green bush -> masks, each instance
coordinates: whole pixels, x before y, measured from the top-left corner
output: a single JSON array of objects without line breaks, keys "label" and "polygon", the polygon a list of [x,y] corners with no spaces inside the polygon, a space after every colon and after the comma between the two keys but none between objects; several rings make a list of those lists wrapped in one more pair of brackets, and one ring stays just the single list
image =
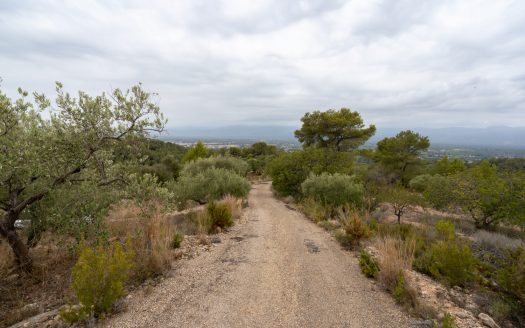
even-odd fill
[{"label": "green bush", "polygon": [[207,210],[212,223],[212,227],[217,227],[224,228],[232,226],[234,223],[231,211],[227,204],[212,202],[208,204]]},{"label": "green bush", "polygon": [[316,174],[320,174],[324,172],[331,173],[340,173],[347,174],[351,173],[353,161],[351,153],[345,152],[339,152],[327,149],[315,148],[308,148],[303,150],[283,153],[276,157],[268,164],[267,173],[272,179],[272,186],[281,196],[298,196],[301,192],[301,185],[308,177],[310,173]]},{"label": "green bush", "polygon": [[414,267],[419,271],[426,273],[443,282],[453,286],[464,286],[475,279],[475,272],[477,261],[473,255],[470,246],[449,240],[447,241],[435,241],[428,250],[415,260]]},{"label": "green bush", "polygon": [[425,191],[429,181],[432,179],[432,175],[428,174],[422,174],[416,176],[409,181],[409,185],[410,189],[420,192],[421,192]]},{"label": "green bush", "polygon": [[211,168],[194,176],[182,175],[178,180],[168,184],[168,188],[174,192],[175,199],[179,206],[183,206],[188,200],[192,200],[202,204],[211,201],[218,200],[228,195],[241,198],[246,197],[250,189],[250,184],[248,180],[231,171],[221,168]]},{"label": "green bush", "polygon": [[456,187],[456,183],[452,177],[447,177],[438,175],[434,175],[427,181],[427,185],[423,193],[426,200],[434,207],[438,209],[445,209],[456,202],[455,196],[453,191]]},{"label": "green bush", "polygon": [[435,224],[435,228],[439,237],[444,240],[454,240],[456,236],[455,233],[455,228],[454,223],[450,221],[440,220]]},{"label": "green bush", "polygon": [[[110,311],[111,307],[116,300],[123,296],[125,283],[126,283],[132,264],[133,253],[129,244],[126,252],[117,241],[112,248],[108,247],[99,246],[94,249],[85,245],[81,246],[80,255],[75,265],[72,270],[72,289],[74,290],[83,310],[86,314],[100,316]],[[64,319],[71,319],[75,316],[67,316],[65,313]]]},{"label": "green bush", "polygon": [[392,292],[393,295],[398,304],[400,304],[410,309],[418,308],[418,298],[417,291],[411,286],[407,282],[404,273],[400,272],[396,285]]},{"label": "green bush", "polygon": [[525,304],[525,248],[519,248],[518,249],[510,251],[510,255],[497,273],[497,280],[499,285],[509,294],[524,304]]},{"label": "green bush", "polygon": [[335,173],[336,174],[322,173],[320,176],[312,175],[304,181],[301,185],[302,194],[306,197],[312,198],[319,202],[324,206],[334,208],[346,204],[359,205],[362,203],[363,191],[362,185],[356,183],[354,177],[352,176]]},{"label": "green bush", "polygon": [[344,230],[340,229],[338,229],[337,231],[336,229],[334,236],[335,238],[341,245],[342,246],[346,248],[352,248],[354,245],[354,240],[352,236],[347,234]]},{"label": "green bush", "polygon": [[175,249],[180,247],[184,239],[184,235],[180,233],[174,233],[172,239],[171,243],[171,247]]},{"label": "green bush", "polygon": [[309,197],[310,198],[304,198],[300,203],[301,208],[305,215],[314,221],[319,222],[324,221],[330,218],[330,214],[326,207],[321,204],[314,199]]},{"label": "green bush", "polygon": [[181,174],[187,176],[194,176],[204,172],[212,168],[219,168],[231,171],[241,176],[246,176],[250,167],[248,163],[243,160],[239,158],[226,156],[219,156],[217,157],[205,158],[201,158],[191,162],[185,164]]},{"label": "green bush", "polygon": [[367,277],[371,278],[375,278],[377,275],[379,271],[379,267],[377,262],[373,259],[369,253],[364,250],[363,249],[360,253],[360,260],[359,262],[362,273]]},{"label": "green bush", "polygon": [[455,318],[450,314],[449,313],[445,313],[441,322],[441,328],[455,328],[456,326],[455,322]]}]

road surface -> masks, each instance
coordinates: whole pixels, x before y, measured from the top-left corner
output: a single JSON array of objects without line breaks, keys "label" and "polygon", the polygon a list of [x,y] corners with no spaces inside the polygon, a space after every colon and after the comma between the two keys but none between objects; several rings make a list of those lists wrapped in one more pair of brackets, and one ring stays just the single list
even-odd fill
[{"label": "road surface", "polygon": [[392,298],[360,273],[358,261],[353,254],[343,250],[329,234],[300,214],[274,198],[269,184],[256,184],[249,195],[249,206],[244,213],[243,223],[238,224],[225,234],[221,234],[221,241],[212,250],[192,259],[181,261],[171,276],[157,286],[147,295],[139,295],[131,298],[127,311],[108,320],[104,325],[110,327],[317,327],[407,327],[408,318],[394,302]]}]

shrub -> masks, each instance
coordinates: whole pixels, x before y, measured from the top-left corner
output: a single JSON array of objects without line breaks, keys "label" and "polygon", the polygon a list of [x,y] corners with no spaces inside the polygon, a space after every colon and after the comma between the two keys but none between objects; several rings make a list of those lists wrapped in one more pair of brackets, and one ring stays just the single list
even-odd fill
[{"label": "shrub", "polygon": [[168,188],[173,190],[176,200],[181,208],[189,199],[200,203],[205,203],[209,201],[219,200],[225,196],[230,195],[236,197],[246,197],[250,189],[250,184],[247,179],[231,171],[221,168],[211,168],[194,176],[182,175],[177,181],[169,183]]},{"label": "shrub", "polygon": [[521,303],[525,303],[525,251],[523,247],[510,252],[510,255],[504,266],[497,271],[497,278],[498,284],[508,293],[519,300]]},{"label": "shrub", "polygon": [[326,220],[322,220],[324,221],[320,221],[316,223],[324,229],[328,231],[332,231],[339,227],[339,226],[332,221]]},{"label": "shrub", "polygon": [[171,243],[171,247],[175,249],[178,248],[180,248],[181,244],[182,243],[184,239],[184,235],[180,233],[176,233],[174,234],[173,235],[172,241]]},{"label": "shrub", "polygon": [[358,244],[362,239],[370,237],[371,232],[367,225],[360,219],[358,211],[351,210],[347,212],[341,212],[340,217],[340,221],[343,228],[346,234],[351,238],[353,245]]},{"label": "shrub", "polygon": [[450,221],[440,220],[435,224],[435,228],[437,232],[439,237],[444,240],[449,240],[451,241],[455,239],[455,227],[453,223]]},{"label": "shrub", "polygon": [[342,173],[347,174],[351,172],[352,168],[352,155],[347,152],[339,152],[327,149],[317,148],[308,148],[303,150],[283,153],[272,160],[267,167],[267,173],[272,179],[272,185],[275,191],[282,196],[298,196],[301,192],[301,184],[306,180],[310,173],[319,174],[323,172],[332,173]]},{"label": "shrub", "polygon": [[403,271],[401,271],[398,276],[397,283],[394,288],[392,292],[393,295],[398,304],[400,304],[408,308],[416,308],[418,305],[418,298],[417,291],[406,281],[405,275]]},{"label": "shrub", "polygon": [[126,252],[119,243],[115,243],[112,248],[99,246],[94,249],[85,245],[81,246],[80,255],[77,262],[72,270],[72,288],[75,292],[78,300],[87,313],[93,313],[96,317],[109,312],[113,303],[118,299],[123,296],[124,286],[131,268],[133,253],[129,248]]},{"label": "shrub", "polygon": [[472,254],[471,249],[466,243],[462,245],[458,242],[446,241],[436,241],[431,246],[421,257],[416,260],[415,266],[418,270],[431,275],[435,278],[443,282],[453,286],[464,286],[468,283],[473,281],[475,277],[474,273],[476,268],[477,261]]},{"label": "shrub", "polygon": [[212,223],[212,227],[216,227],[225,228],[232,226],[234,223],[232,218],[232,214],[230,208],[225,204],[212,202],[208,204],[207,210],[210,217]]},{"label": "shrub", "polygon": [[429,181],[432,179],[432,175],[428,174],[423,174],[415,177],[410,180],[409,185],[410,189],[414,190],[415,191],[421,192],[425,191]]},{"label": "shrub", "polygon": [[392,292],[398,284],[399,276],[406,270],[411,269],[415,250],[415,242],[412,240],[404,241],[398,238],[387,237],[383,238],[376,239],[375,245],[378,251],[378,262],[380,271],[378,277],[379,279],[386,289]]},{"label": "shrub", "polygon": [[446,177],[438,175],[434,175],[427,181],[427,185],[425,189],[423,194],[426,200],[434,207],[438,209],[444,209],[455,203],[456,200],[453,191],[456,186],[455,181],[450,177]]},{"label": "shrub", "polygon": [[352,236],[347,234],[344,230],[340,229],[338,229],[337,231],[336,229],[334,236],[335,238],[341,245],[342,246],[346,248],[352,248],[354,245],[354,241]]},{"label": "shrub", "polygon": [[456,326],[455,322],[455,318],[450,314],[449,313],[445,313],[441,322],[441,328],[455,328]]},{"label": "shrub", "polygon": [[484,250],[492,252],[498,252],[502,250],[509,249],[513,250],[517,249],[521,247],[525,247],[525,245],[523,241],[519,239],[511,238],[505,235],[496,232],[492,232],[484,230],[478,230],[473,237],[475,244],[479,246]]},{"label": "shrub", "polygon": [[250,168],[248,164],[243,160],[239,158],[226,156],[217,156],[219,157],[204,158],[200,158],[194,161],[187,163],[184,167],[181,174],[188,176],[194,176],[204,172],[212,168],[219,168],[231,171],[241,176],[246,176]]},{"label": "shrub", "polygon": [[363,191],[363,186],[355,182],[355,177],[337,173],[333,174],[323,173],[320,176],[312,175],[304,181],[301,185],[302,194],[306,197],[312,198],[319,202],[325,207],[334,208],[347,204],[359,205],[362,203]]},{"label": "shrub", "polygon": [[378,263],[373,259],[369,253],[364,250],[363,249],[360,253],[360,260],[359,262],[362,273],[367,277],[371,278],[375,278],[378,275],[379,269]]},{"label": "shrub", "polygon": [[310,197],[302,199],[300,203],[301,208],[305,215],[314,221],[319,222],[327,220],[330,216],[330,214],[326,207],[321,204],[314,199]]}]

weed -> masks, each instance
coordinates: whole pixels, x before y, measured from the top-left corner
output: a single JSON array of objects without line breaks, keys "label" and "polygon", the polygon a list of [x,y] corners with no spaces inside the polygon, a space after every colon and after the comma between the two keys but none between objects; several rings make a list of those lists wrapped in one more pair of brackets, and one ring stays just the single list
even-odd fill
[{"label": "weed", "polygon": [[455,328],[456,326],[455,322],[455,318],[450,314],[449,313],[445,313],[441,322],[441,328]]},{"label": "weed", "polygon": [[130,270],[132,266],[132,259],[134,255],[129,241],[125,251],[119,243],[115,242],[112,248],[99,245],[95,249],[85,245],[81,245],[80,254],[77,262],[72,270],[72,288],[75,292],[81,306],[75,311],[63,311],[63,319],[68,320],[81,320],[91,314],[97,317],[109,312],[113,303],[118,299],[123,296],[125,282],[127,281]]},{"label": "weed", "polygon": [[360,260],[359,262],[362,273],[367,277],[371,278],[375,278],[378,275],[379,269],[378,263],[373,259],[369,253],[364,250],[363,249],[360,253]]},{"label": "weed", "polygon": [[184,235],[179,233],[174,233],[173,236],[171,244],[171,247],[175,249],[178,248],[180,248],[181,244],[182,243],[184,239]]},{"label": "weed", "polygon": [[212,227],[226,228],[232,226],[234,223],[232,218],[232,214],[230,208],[226,204],[211,202],[208,205],[207,210],[212,223]]}]

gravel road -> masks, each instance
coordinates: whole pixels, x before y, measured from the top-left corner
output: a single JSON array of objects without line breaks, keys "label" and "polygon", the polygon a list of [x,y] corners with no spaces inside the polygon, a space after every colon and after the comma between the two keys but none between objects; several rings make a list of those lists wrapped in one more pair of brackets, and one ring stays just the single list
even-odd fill
[{"label": "gravel road", "polygon": [[360,273],[357,258],[350,253],[341,249],[329,234],[300,214],[274,198],[269,184],[256,184],[249,195],[249,206],[245,211],[243,221],[225,234],[221,234],[221,243],[215,244],[212,250],[192,259],[179,262],[171,277],[166,279],[146,295],[138,293],[130,299],[127,311],[110,319],[104,324],[108,327],[407,327],[408,318],[387,294]]}]

